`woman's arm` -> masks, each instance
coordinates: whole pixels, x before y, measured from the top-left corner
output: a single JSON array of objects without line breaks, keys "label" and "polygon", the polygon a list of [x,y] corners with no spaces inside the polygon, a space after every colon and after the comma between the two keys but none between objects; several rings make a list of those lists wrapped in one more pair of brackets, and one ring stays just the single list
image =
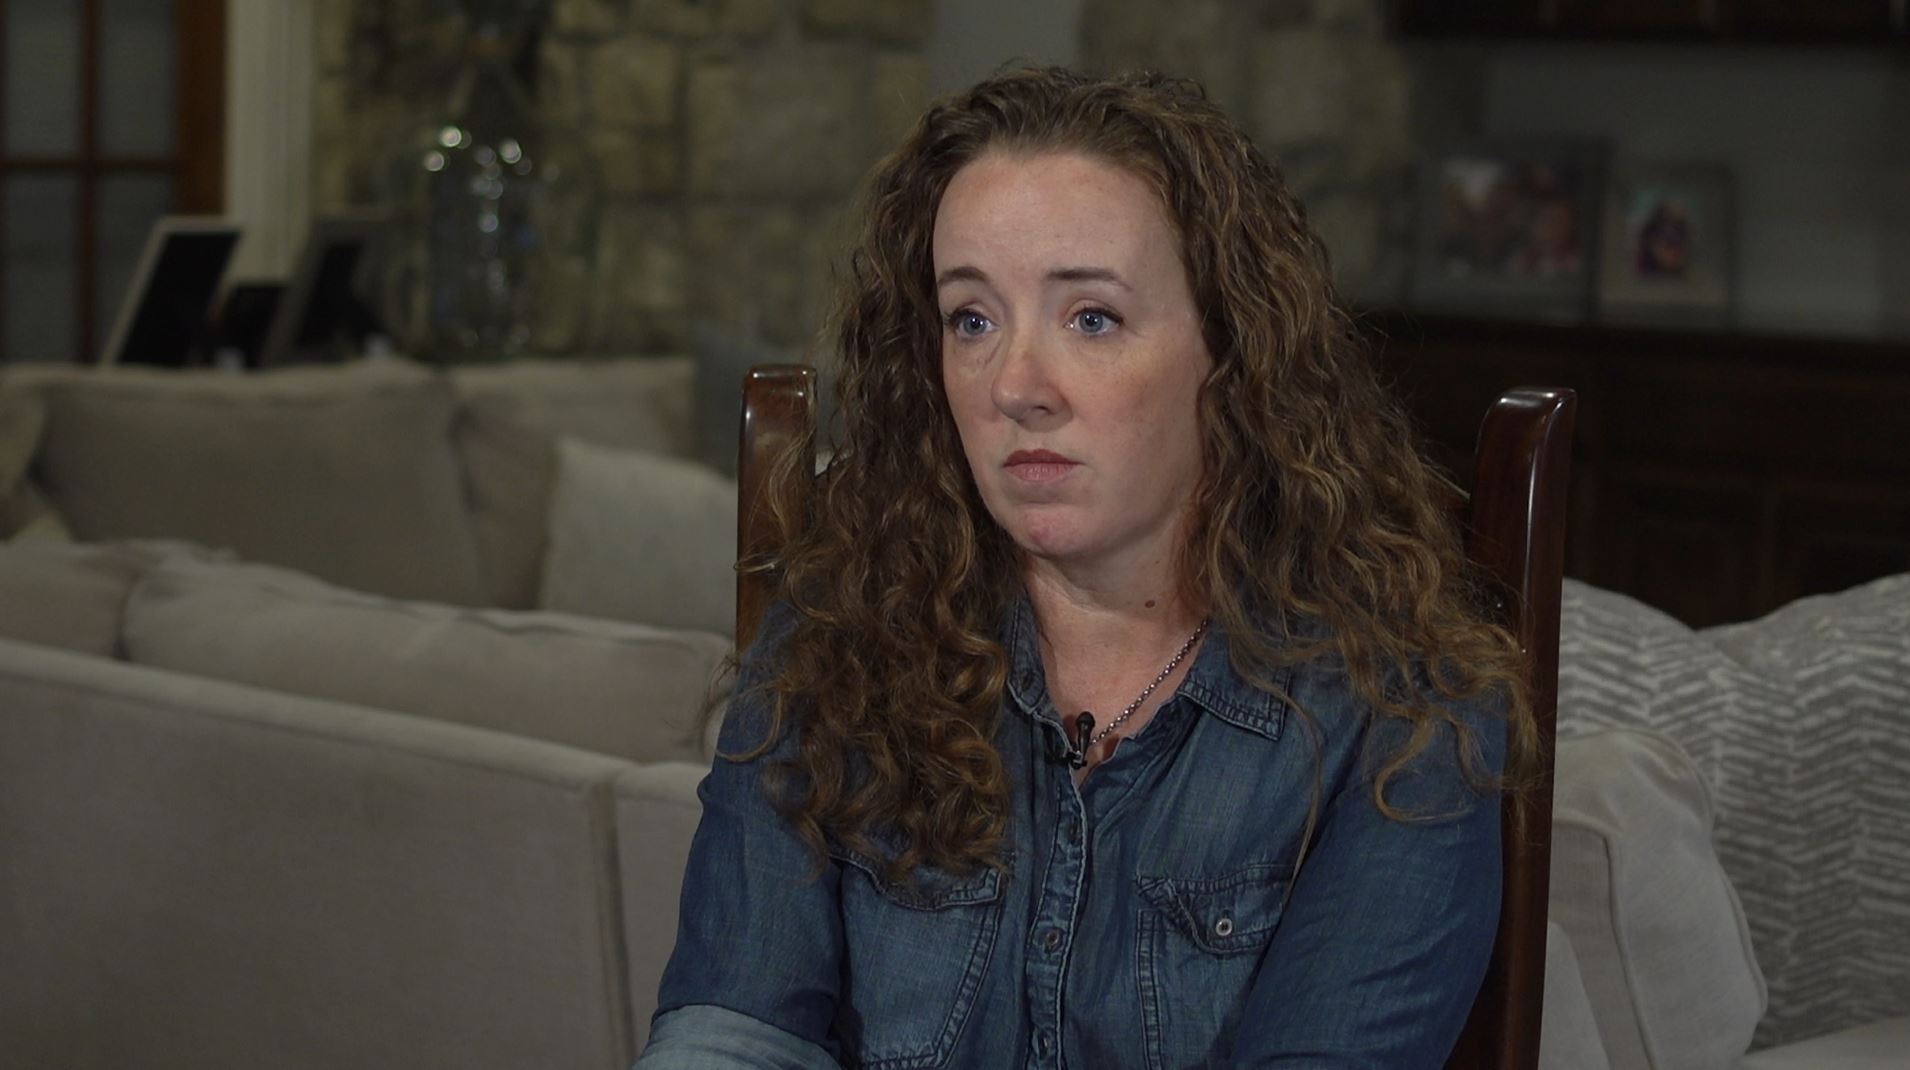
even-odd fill
[{"label": "woman's arm", "polygon": [[[1478,794],[1463,783],[1448,730],[1442,730],[1409,766],[1388,782],[1387,802],[1408,813],[1442,815],[1405,823],[1384,816],[1375,805],[1370,776],[1352,776],[1326,806],[1321,825],[1248,998],[1234,1052],[1236,1066],[1355,1070],[1435,1070],[1442,1066],[1462,1027],[1483,975],[1495,937],[1501,890],[1499,794]],[[1487,767],[1496,773],[1503,764],[1503,721],[1471,710],[1467,719],[1480,741]],[[1389,754],[1405,734],[1397,722],[1378,730],[1377,754]]]},{"label": "woman's arm", "polygon": [[[732,1067],[834,1068],[837,1053],[829,1031],[836,1012],[842,953],[837,870],[831,861],[818,862],[771,804],[761,779],[764,768],[791,750],[788,737],[768,754],[743,763],[718,757],[698,791],[703,811],[685,872],[677,941],[661,983],[651,1039],[637,1065],[649,1070],[721,1070]],[[718,742],[722,754],[743,754],[755,750],[767,736],[772,698],[747,690],[764,677],[763,667],[789,629],[788,617],[773,613],[746,659]]]}]

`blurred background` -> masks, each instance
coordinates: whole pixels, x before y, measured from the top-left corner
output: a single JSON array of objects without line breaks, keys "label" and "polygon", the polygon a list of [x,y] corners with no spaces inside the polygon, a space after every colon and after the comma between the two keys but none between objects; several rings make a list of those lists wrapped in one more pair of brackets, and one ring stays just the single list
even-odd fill
[{"label": "blurred background", "polygon": [[[931,98],[1016,62],[1165,70],[1199,80],[1281,165],[1331,249],[1340,286],[1446,463],[1460,472],[1485,401],[1519,381],[1574,386],[1583,396],[1570,572],[1642,598],[1695,625],[1746,618],[1796,597],[1910,567],[1910,437],[1898,424],[1910,396],[1910,37],[1901,0],[1611,2],[1508,0],[1465,5],[1373,0],[1056,0],[419,0],[244,3],[209,0],[3,0],[0,20],[0,359],[10,364],[112,361],[257,365],[390,349],[440,363],[613,354],[693,354],[719,395],[733,372],[759,359],[827,356],[813,348],[862,175]],[[215,266],[213,314],[181,353],[142,351],[131,306],[156,273],[139,267],[159,218],[216,215],[238,226],[237,248]],[[333,304],[295,343],[271,342],[272,301],[288,286]],[[355,309],[323,295],[347,275]],[[729,433],[700,428],[715,457]]]}]

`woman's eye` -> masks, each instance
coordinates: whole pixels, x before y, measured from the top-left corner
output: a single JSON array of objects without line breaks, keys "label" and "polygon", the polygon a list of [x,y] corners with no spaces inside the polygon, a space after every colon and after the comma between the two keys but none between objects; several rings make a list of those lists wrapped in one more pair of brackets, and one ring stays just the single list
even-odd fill
[{"label": "woman's eye", "polygon": [[947,323],[958,337],[971,338],[986,332],[991,325],[986,317],[970,309],[961,309],[947,315]]},{"label": "woman's eye", "polygon": [[1085,309],[1075,315],[1074,322],[1077,329],[1086,336],[1098,336],[1111,332],[1120,322],[1119,318],[1109,311],[1102,309]]}]

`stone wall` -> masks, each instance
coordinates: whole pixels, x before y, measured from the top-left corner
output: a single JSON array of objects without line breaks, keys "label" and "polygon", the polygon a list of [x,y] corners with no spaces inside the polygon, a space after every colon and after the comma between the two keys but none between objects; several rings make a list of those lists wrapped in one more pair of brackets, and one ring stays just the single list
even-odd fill
[{"label": "stone wall", "polygon": [[1466,127],[1478,95],[1474,62],[1436,49],[1417,49],[1411,56],[1383,36],[1385,0],[1188,0],[1167,6],[1151,0],[1087,0],[1082,17],[1081,64],[1098,71],[1150,68],[1197,79],[1281,167],[1332,253],[1341,291],[1355,300],[1391,304],[1402,297],[1411,259],[1414,171],[1425,143]]},{"label": "stone wall", "polygon": [[[819,326],[842,254],[858,181],[927,103],[927,68],[922,46],[931,24],[928,0],[551,0],[548,23],[523,61],[538,113],[593,156],[601,182],[589,225],[568,240],[554,269],[588,292],[573,323],[551,326],[539,339],[542,349],[643,352],[688,351],[696,326],[786,352],[803,349]],[[446,113],[450,80],[463,39],[461,18],[441,0],[328,0],[318,6],[313,197],[318,212],[379,201],[381,168]]]}]

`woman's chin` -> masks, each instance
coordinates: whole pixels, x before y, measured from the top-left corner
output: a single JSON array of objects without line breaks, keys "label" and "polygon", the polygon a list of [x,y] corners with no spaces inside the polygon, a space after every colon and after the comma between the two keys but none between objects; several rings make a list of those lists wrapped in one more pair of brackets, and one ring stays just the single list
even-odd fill
[{"label": "woman's chin", "polygon": [[1076,525],[1040,519],[1032,521],[1026,521],[1010,532],[1023,553],[1038,559],[1058,562],[1078,559],[1092,552],[1093,540]]}]

